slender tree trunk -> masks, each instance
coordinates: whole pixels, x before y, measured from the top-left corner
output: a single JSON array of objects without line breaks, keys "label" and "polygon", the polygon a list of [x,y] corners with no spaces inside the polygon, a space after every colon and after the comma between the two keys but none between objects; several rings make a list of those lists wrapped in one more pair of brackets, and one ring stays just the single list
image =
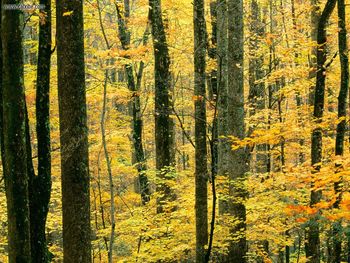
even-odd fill
[{"label": "slender tree trunk", "polygon": [[[347,36],[346,22],[345,1],[343,0],[337,0],[338,16],[338,43],[339,53],[341,68],[341,79],[340,90],[338,98],[338,118],[341,119],[337,126],[336,142],[335,149],[335,155],[342,156],[344,152],[344,144],[346,128],[347,99],[349,87],[349,61],[348,57]],[[342,232],[342,226],[340,221],[333,223],[333,242],[332,263],[341,263],[342,237],[341,239]],[[338,209],[341,199],[342,190],[341,181],[341,177],[334,185],[335,194],[337,195],[336,200],[334,204],[334,208]],[[342,170],[342,164],[336,164],[336,168],[340,171]]]},{"label": "slender tree trunk", "polygon": [[[245,118],[244,107],[244,85],[243,70],[244,66],[243,23],[243,0],[229,0],[228,3],[228,106],[228,112],[227,125],[228,135],[232,135],[240,139],[244,139],[245,135],[245,129],[244,122]],[[236,150],[230,150],[228,153],[228,167],[230,183],[229,186],[229,208],[228,212],[234,216],[239,222],[232,227],[231,234],[238,239],[231,241],[228,250],[228,262],[237,263],[243,263],[247,261],[246,255],[247,251],[246,232],[246,215],[245,200],[247,195],[245,187],[245,174],[248,170],[248,157],[245,149],[241,148]]]},{"label": "slender tree trunk", "polygon": [[[212,203],[211,218],[208,244],[208,248],[205,255],[204,262],[209,262],[212,250],[213,242],[214,238],[214,234],[216,219],[216,204],[217,200],[216,187],[216,181],[218,162],[218,113],[217,115],[218,107],[218,90],[217,69],[213,69],[210,74],[210,93],[212,94],[211,98],[211,102],[214,106],[214,114],[212,123],[211,134],[210,146],[211,168],[210,180],[212,193]],[[212,35],[211,40],[212,48],[208,47],[208,54],[211,59],[217,59],[217,8],[218,4],[217,1],[212,1],[210,4],[210,10],[212,30]]]},{"label": "slender tree trunk", "polygon": [[[2,38],[2,32],[1,34],[2,22],[0,18],[0,67],[1,71],[0,76],[0,144],[1,158],[3,169],[3,178],[1,179],[4,179],[5,175],[4,162],[5,164],[4,153],[5,151],[4,146],[4,142],[3,123],[3,74],[2,70],[3,66],[3,57]],[[2,17],[2,3],[0,3],[0,14]]]},{"label": "slender tree trunk", "polygon": [[[314,102],[314,113],[313,115],[317,123],[321,123],[323,115],[324,106],[326,71],[325,64],[327,58],[326,47],[327,43],[326,32],[326,27],[330,16],[334,9],[337,0],[328,0],[322,13],[319,20],[317,38],[318,49],[317,50],[317,67],[316,84]],[[306,252],[306,256],[310,258],[311,263],[320,263],[320,243],[319,224],[317,218],[310,220],[307,232],[307,238],[305,248]],[[322,159],[322,128],[317,128],[313,130],[312,135],[311,156],[314,176],[320,171]],[[320,201],[322,192],[319,190],[312,190],[311,195],[310,206],[312,207]]]},{"label": "slender tree trunk", "polygon": [[[8,231],[8,254],[10,263],[26,262],[31,262],[30,227],[29,199],[28,188],[28,181],[26,148],[25,101],[24,89],[23,48],[22,36],[23,26],[23,11],[18,10],[2,9],[2,30],[1,34],[3,51],[2,85],[3,91],[2,97],[3,101],[3,127],[4,149],[3,162],[5,178],[5,185],[7,201]],[[7,4],[22,4],[22,1],[16,1],[4,0],[2,3],[2,8]]]},{"label": "slender tree trunk", "polygon": [[[143,124],[141,108],[140,96],[141,80],[143,72],[144,65],[141,61],[138,74],[136,82],[133,73],[133,68],[132,64],[125,65],[125,73],[127,77],[127,84],[130,91],[133,92],[132,97],[131,105],[132,125],[132,139],[134,150],[136,166],[137,167],[140,186],[140,191],[141,195],[142,203],[145,204],[150,201],[150,189],[147,175],[145,173],[147,169],[145,156],[143,146],[142,138],[143,128]],[[128,50],[130,43],[130,33],[128,32],[126,22],[121,13],[117,4],[118,25],[119,35],[123,50]],[[147,28],[143,38],[143,44],[146,45],[148,40],[148,24]],[[125,17],[129,12],[129,1],[127,0],[125,2]]]},{"label": "slender tree trunk", "polygon": [[[217,58],[217,8],[218,6],[217,1],[211,1],[210,4],[210,13],[211,23],[212,35],[210,40],[211,44],[211,46],[207,47],[208,51],[208,55],[211,59],[216,60]],[[217,89],[218,85],[217,80],[217,68],[213,68],[215,69],[212,69],[208,77],[209,81],[208,86],[209,99],[213,101],[214,105],[218,104],[217,103],[217,96],[218,94]],[[209,39],[208,42],[209,44]]]},{"label": "slender tree trunk", "polygon": [[[38,56],[37,79],[36,112],[36,125],[38,148],[38,176],[33,176],[35,172],[31,173],[30,184],[30,206],[31,246],[32,262],[49,262],[49,252],[47,246],[45,231],[46,220],[48,211],[51,191],[51,158],[50,135],[50,115],[49,111],[50,101],[49,97],[50,89],[50,71],[51,49],[51,2],[48,0],[41,0],[40,4],[44,5],[45,9],[40,11],[42,15],[39,30],[39,51]],[[28,147],[31,147],[30,141],[27,141]]]},{"label": "slender tree trunk", "polygon": [[[254,116],[256,114],[256,110],[263,110],[265,107],[265,85],[262,81],[264,76],[263,65],[263,56],[259,55],[259,50],[261,43],[260,39],[264,38],[265,31],[265,27],[261,21],[260,8],[257,1],[253,0],[251,3],[251,10],[250,33],[251,35],[249,39],[249,92],[250,116]],[[266,173],[267,159],[266,150],[268,145],[264,144],[261,144],[256,146],[256,171],[259,173]],[[249,133],[252,133],[254,130],[254,126],[250,125],[249,129]],[[264,121],[264,118],[259,118],[259,121]]]},{"label": "slender tree trunk", "polygon": [[[217,62],[218,66],[217,71],[218,76],[217,87],[218,100],[217,107],[218,114],[217,118],[218,140],[218,144],[217,148],[218,154],[218,163],[217,167],[218,171],[218,175],[224,176],[228,174],[227,167],[227,160],[228,152],[230,148],[226,136],[227,138],[227,0],[218,0],[217,3]],[[219,211],[222,215],[227,209],[227,203],[224,198],[220,198],[219,203]]]},{"label": "slender tree trunk", "polygon": [[101,116],[101,128],[102,142],[107,168],[109,184],[110,196],[110,216],[111,224],[110,241],[108,255],[108,261],[109,263],[113,263],[113,251],[115,235],[115,201],[113,177],[112,173],[111,162],[108,151],[107,146],[105,127],[105,119],[106,111],[107,97],[108,75],[108,70],[106,70],[105,73],[105,77],[103,89],[103,104]]},{"label": "slender tree trunk", "polygon": [[87,263],[91,262],[91,244],[90,211],[89,178],[88,147],[88,133],[86,107],[84,57],[83,3],[81,0],[62,0],[56,2],[57,10],[57,46],[58,68],[58,86],[60,129],[61,155],[62,197],[63,223],[63,239],[64,263]]},{"label": "slender tree trunk", "polygon": [[[259,55],[259,51],[261,44],[261,40],[265,34],[265,26],[261,17],[261,12],[259,4],[256,0],[252,0],[251,3],[250,29],[249,48],[249,101],[250,109],[249,113],[252,118],[257,112],[257,110],[263,110],[265,107],[265,83],[261,82],[265,74],[263,68],[264,59],[263,56]],[[267,172],[267,144],[260,144],[256,146],[255,172],[263,174]],[[261,246],[266,256],[268,256],[268,240],[261,241]],[[266,122],[264,117],[254,119],[255,123]],[[249,129],[249,135],[255,130],[255,124],[250,124]],[[264,262],[264,258],[260,257],[258,262]]]},{"label": "slender tree trunk", "polygon": [[[171,127],[169,113],[170,115],[170,93],[171,85],[170,62],[169,52],[162,17],[161,4],[161,0],[149,0],[150,9],[149,18],[151,23],[155,62],[154,60],[155,88],[155,133],[156,155],[156,168],[158,171],[158,176],[163,180],[172,179],[169,170],[173,162],[171,156],[172,134],[170,129]],[[157,203],[157,212],[160,213],[164,211],[163,206],[167,201],[173,201],[176,197],[169,187],[164,183],[160,183],[157,187],[157,192],[163,192],[163,197],[158,198]]]},{"label": "slender tree trunk", "polygon": [[[309,60],[310,68],[309,79],[314,78],[316,77],[317,67],[317,39],[318,25],[320,17],[320,0],[310,0],[311,2],[312,9],[311,10],[311,40],[314,44],[311,51],[311,55]],[[310,88],[309,93],[309,104],[311,107],[314,103],[315,90],[315,86],[313,84]]]},{"label": "slender tree trunk", "polygon": [[194,0],[194,21],[194,63],[195,85],[194,89],[195,103],[195,183],[195,202],[196,224],[196,262],[204,262],[205,256],[205,247],[208,243],[208,222],[207,183],[208,179],[207,162],[206,121],[206,84],[205,86],[206,75],[205,71],[206,65],[206,29],[205,25],[204,0]]}]

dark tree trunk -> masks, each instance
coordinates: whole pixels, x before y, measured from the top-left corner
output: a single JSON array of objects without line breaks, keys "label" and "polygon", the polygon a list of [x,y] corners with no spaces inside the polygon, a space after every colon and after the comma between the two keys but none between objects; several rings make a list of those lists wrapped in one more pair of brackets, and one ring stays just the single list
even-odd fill
[{"label": "dark tree trunk", "polygon": [[[212,35],[210,41],[211,39],[211,46],[207,47],[208,51],[208,55],[211,59],[216,60],[217,58],[217,10],[218,6],[217,1],[213,1],[211,2],[210,3],[210,15],[211,19]],[[212,100],[214,105],[217,106],[217,96],[218,94],[217,89],[218,85],[217,80],[217,68],[211,71],[209,75],[209,79],[208,88],[209,99]]]},{"label": "dark tree trunk", "polygon": [[251,109],[250,115],[254,115],[256,113],[256,109],[259,110],[264,109],[265,105],[264,96],[265,98],[265,86],[263,82],[260,81],[264,78],[263,63],[263,56],[259,55],[259,49],[261,45],[261,40],[264,36],[265,32],[265,26],[261,20],[261,13],[259,5],[256,0],[252,0],[251,3],[250,32],[251,36],[249,39],[249,101]]},{"label": "dark tree trunk", "polygon": [[[227,77],[227,0],[217,0],[217,50],[216,54],[217,60],[217,74],[218,78],[217,83],[217,92],[218,96],[217,109],[217,134],[218,138],[217,147],[217,155],[218,153],[217,162],[217,171],[219,176],[226,176],[228,172],[227,169],[227,160],[228,152],[230,148],[227,138]],[[224,198],[219,198],[219,213],[224,213],[227,209],[227,203]]]},{"label": "dark tree trunk", "polygon": [[[339,53],[341,68],[341,77],[340,90],[338,98],[338,118],[341,119],[337,126],[336,142],[335,149],[335,155],[342,156],[344,152],[344,143],[346,128],[347,99],[349,85],[349,61],[348,57],[347,36],[346,21],[345,4],[345,0],[337,0],[338,14],[338,43]],[[335,222],[333,226],[333,240],[332,263],[341,263],[341,254],[342,244],[341,240],[342,230],[341,222]],[[338,209],[341,199],[341,194],[342,190],[341,183],[341,178],[339,181],[335,182],[334,187],[335,193],[337,196],[336,202],[334,204],[334,208]],[[340,170],[342,169],[341,164],[336,164],[336,168]]]},{"label": "dark tree trunk", "polygon": [[[328,0],[322,13],[319,20],[317,38],[318,49],[317,50],[317,67],[316,82],[314,102],[314,113],[313,115],[317,123],[321,123],[324,109],[325,88],[326,72],[325,63],[327,58],[326,47],[327,42],[326,33],[326,27],[330,16],[334,9],[337,0]],[[305,248],[306,252],[306,256],[310,258],[311,263],[320,263],[320,239],[318,219],[316,218],[310,220],[308,228]],[[322,159],[322,128],[317,128],[313,130],[312,135],[311,156],[313,168],[313,173],[316,174],[320,171]],[[312,207],[320,201],[322,192],[319,190],[312,190],[311,195],[310,206]]]},{"label": "dark tree trunk", "polygon": [[63,239],[64,263],[86,263],[91,262],[91,244],[89,183],[88,142],[88,133],[86,107],[84,57],[83,3],[81,0],[62,0],[56,2],[57,8],[57,46],[58,68],[58,86],[60,129],[61,155],[62,199],[63,221]]},{"label": "dark tree trunk", "polygon": [[[133,74],[133,68],[132,64],[125,65],[125,73],[127,77],[127,84],[129,89],[132,93],[131,110],[132,120],[132,139],[135,157],[135,162],[137,167],[140,186],[140,191],[141,195],[142,203],[145,204],[150,201],[150,189],[148,179],[146,172],[147,168],[142,139],[143,129],[143,124],[141,108],[140,96],[141,80],[143,72],[144,64],[142,61],[140,64],[139,70],[136,81]],[[121,42],[123,50],[128,50],[130,43],[130,34],[127,28],[126,19],[129,13],[129,1],[127,0],[125,2],[125,18],[123,18],[118,6],[117,7],[118,22],[119,38]],[[146,45],[148,38],[148,25],[145,34],[143,38],[143,44]]]},{"label": "dark tree trunk", "polygon": [[[23,31],[23,12],[20,10],[6,10],[2,9],[2,22],[3,72],[2,84],[3,88],[3,125],[4,151],[3,160],[5,179],[5,183],[7,202],[8,226],[8,251],[10,263],[31,262],[30,229],[29,197],[28,190],[28,180],[26,150],[26,129],[25,120],[26,116],[25,107],[23,56],[22,29]],[[22,4],[22,1],[16,1],[4,0],[1,4]]]},{"label": "dark tree trunk", "polygon": [[340,90],[338,98],[338,118],[343,120],[338,124],[337,129],[336,144],[335,151],[336,155],[343,155],[344,151],[344,140],[346,128],[346,123],[345,116],[346,118],[347,101],[347,97],[349,85],[349,61],[348,56],[347,37],[346,22],[345,11],[345,7],[344,0],[338,0],[338,25],[339,29],[338,36],[339,50],[339,54],[341,66],[341,83]]},{"label": "dark tree trunk", "polygon": [[205,262],[205,247],[208,243],[208,217],[207,186],[208,176],[207,165],[206,118],[206,84],[205,86],[206,75],[205,71],[206,67],[206,29],[205,25],[204,0],[194,0],[194,7],[193,19],[194,27],[194,77],[195,115],[195,197],[196,230],[196,262]]},{"label": "dark tree trunk", "polygon": [[[320,17],[320,4],[319,0],[311,0],[311,7],[312,5],[311,14],[311,39],[314,43],[314,47],[312,48],[311,53],[309,64],[310,68],[309,78],[314,78],[316,77],[317,67],[317,30]],[[310,88],[309,99],[309,103],[311,107],[314,103],[315,90],[315,86],[313,84]]]},{"label": "dark tree trunk", "polygon": [[[170,112],[170,95],[171,85],[170,62],[169,52],[166,37],[166,35],[162,19],[161,2],[160,0],[149,0],[150,9],[149,18],[151,23],[155,62],[154,60],[155,88],[155,133],[156,155],[156,167],[159,177],[164,180],[171,179],[171,173],[168,172],[173,162],[171,153],[172,151],[171,146],[172,144],[171,121],[169,116]],[[160,213],[164,211],[163,206],[166,201],[172,201],[175,197],[170,188],[170,187],[163,183],[159,183],[156,191],[163,192],[163,197],[157,199],[157,212]]]},{"label": "dark tree trunk", "polygon": [[[244,123],[245,119],[244,104],[244,79],[243,75],[244,61],[243,22],[243,0],[229,0],[228,3],[228,108],[227,125],[228,135],[232,135],[240,139],[245,138],[245,127]],[[248,170],[248,157],[245,149],[241,148],[236,150],[229,150],[228,154],[229,188],[229,208],[227,212],[231,214],[239,221],[235,226],[231,228],[231,234],[238,239],[231,241],[228,248],[228,262],[237,263],[243,263],[247,262],[246,253],[247,253],[246,230],[246,215],[245,200],[247,195],[245,187],[245,175]]]},{"label": "dark tree trunk", "polygon": [[[5,161],[4,156],[4,143],[3,124],[3,74],[2,70],[3,66],[3,57],[2,40],[2,36],[1,34],[2,22],[0,18],[0,67],[1,71],[0,76],[0,143],[1,157],[2,165],[3,165]],[[0,16],[2,13],[2,4],[0,4]],[[5,177],[5,170],[3,166],[3,177]]]},{"label": "dark tree trunk", "polygon": [[[39,46],[38,57],[37,78],[36,111],[36,127],[38,147],[38,175],[34,177],[34,170],[30,175],[30,204],[31,250],[32,262],[50,262],[46,239],[45,230],[46,221],[49,205],[51,190],[51,159],[50,136],[50,117],[49,108],[50,102],[49,98],[50,88],[50,71],[51,49],[51,2],[48,0],[41,0],[40,4],[44,5],[45,9],[40,11],[43,16],[39,28]],[[27,147],[31,147],[30,141],[27,141]]]}]

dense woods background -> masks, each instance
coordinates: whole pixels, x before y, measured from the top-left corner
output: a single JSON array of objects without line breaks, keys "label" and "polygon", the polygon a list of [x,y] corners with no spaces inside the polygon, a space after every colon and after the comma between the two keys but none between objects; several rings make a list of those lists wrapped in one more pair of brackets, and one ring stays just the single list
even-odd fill
[{"label": "dense woods background", "polygon": [[121,1],[99,0],[41,0],[37,3],[18,0],[1,0],[0,83],[0,131],[1,153],[0,202],[0,262],[64,262],[68,263],[109,262],[226,262],[331,263],[350,262],[350,195],[349,191],[350,167],[348,30],[349,31],[348,0],[162,0],[127,0]]}]

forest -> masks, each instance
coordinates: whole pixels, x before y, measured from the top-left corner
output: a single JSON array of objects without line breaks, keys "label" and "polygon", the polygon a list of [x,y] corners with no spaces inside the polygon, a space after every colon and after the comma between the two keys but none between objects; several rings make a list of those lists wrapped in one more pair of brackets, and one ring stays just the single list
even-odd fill
[{"label": "forest", "polygon": [[1,0],[0,9],[0,195],[0,263],[49,263],[147,262],[166,263],[185,262],[210,263],[333,263],[350,262],[350,106],[348,45],[350,25],[349,0],[44,0]]}]

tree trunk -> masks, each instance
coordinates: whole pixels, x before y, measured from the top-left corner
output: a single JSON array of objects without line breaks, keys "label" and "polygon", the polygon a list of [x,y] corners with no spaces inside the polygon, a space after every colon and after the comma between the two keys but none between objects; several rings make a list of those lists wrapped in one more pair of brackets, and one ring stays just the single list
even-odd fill
[{"label": "tree trunk", "polygon": [[[227,134],[227,0],[218,0],[217,3],[217,62],[218,66],[217,71],[218,78],[217,82],[218,88],[217,86],[218,101],[217,105],[218,117],[217,115],[218,145],[217,149],[218,153],[217,168],[218,175],[223,176],[227,175],[227,158],[230,147],[226,138]],[[224,198],[220,198],[219,203],[219,213],[223,214],[222,213],[227,210],[227,203]]]},{"label": "tree trunk", "polygon": [[[316,76],[317,68],[317,39],[318,25],[320,17],[320,4],[319,0],[311,0],[311,7],[312,5],[311,14],[311,39],[314,45],[311,51],[310,61],[309,62],[310,70],[309,77],[310,79],[315,77]],[[309,102],[310,106],[312,106],[314,102],[315,91],[315,87],[313,84],[310,88],[309,93]]]},{"label": "tree trunk", "polygon": [[[2,9],[2,36],[3,58],[3,80],[2,84],[3,88],[3,129],[4,147],[3,164],[4,168],[7,203],[8,229],[8,254],[10,263],[27,262],[31,262],[30,229],[29,197],[28,190],[28,180],[26,150],[25,99],[23,78],[24,80],[22,35],[23,25],[23,12],[19,10]],[[4,0],[2,3],[2,8],[7,4],[22,4],[22,1],[16,1]]]},{"label": "tree trunk", "polygon": [[[245,118],[244,105],[244,81],[243,72],[244,64],[243,7],[243,0],[229,0],[228,3],[228,106],[228,111],[227,126],[228,134],[240,139],[244,139],[245,135],[245,129],[244,122]],[[229,208],[227,212],[233,215],[239,222],[234,225],[231,229],[232,235],[238,239],[231,241],[228,250],[228,262],[237,263],[244,263],[247,261],[246,256],[247,249],[246,234],[246,209],[244,203],[247,195],[245,187],[245,175],[248,170],[248,156],[244,147],[236,150],[230,150],[228,153],[229,189]]]},{"label": "tree trunk", "polygon": [[[341,119],[337,126],[336,142],[335,149],[335,155],[342,156],[344,152],[344,143],[346,128],[347,99],[349,85],[349,61],[348,57],[347,36],[346,21],[345,4],[345,0],[337,0],[338,14],[338,44],[340,61],[341,69],[341,77],[340,90],[338,98],[338,118]],[[341,263],[341,257],[342,241],[341,243],[342,227],[341,222],[334,222],[333,229],[333,240],[332,263]],[[335,182],[334,187],[335,193],[337,196],[336,202],[334,204],[334,208],[338,209],[341,200],[342,188],[341,183],[341,179]],[[342,168],[342,164],[336,164],[336,168],[340,171]]]},{"label": "tree trunk", "polygon": [[[171,127],[171,121],[169,116],[170,112],[170,95],[171,85],[170,62],[169,52],[166,37],[165,31],[162,19],[161,2],[160,0],[149,0],[150,10],[149,17],[151,24],[155,60],[154,63],[155,87],[155,133],[156,155],[156,168],[158,171],[158,176],[163,180],[173,179],[169,170],[173,162],[171,156],[172,134],[170,129]],[[164,211],[163,205],[168,201],[173,201],[175,197],[170,188],[164,182],[157,185],[157,191],[162,192],[163,196],[157,199],[157,212],[160,213]]]},{"label": "tree trunk", "polygon": [[[145,204],[150,201],[150,189],[147,175],[145,173],[147,169],[142,139],[143,128],[143,124],[141,108],[140,95],[141,81],[144,65],[144,64],[141,60],[136,83],[133,73],[133,68],[132,64],[125,65],[125,73],[127,77],[127,84],[129,89],[132,93],[131,109],[132,121],[132,139],[134,150],[136,166],[137,167],[140,186],[140,191],[141,195],[142,203]],[[128,32],[126,22],[121,13],[117,5],[118,24],[119,36],[122,46],[123,50],[128,50],[130,43],[130,33]],[[143,44],[146,45],[148,37],[148,25],[143,38]],[[125,2],[125,16],[127,16],[129,8],[129,1],[127,0]]]},{"label": "tree trunk", "polygon": [[[318,49],[317,50],[317,65],[316,84],[314,102],[314,113],[313,115],[317,123],[321,123],[324,109],[325,88],[326,72],[325,63],[327,58],[326,47],[327,42],[326,33],[326,26],[330,16],[336,4],[336,0],[328,0],[322,13],[319,20],[317,38]],[[306,252],[306,256],[310,258],[311,263],[320,263],[320,239],[318,219],[316,218],[310,220],[308,228],[305,248]],[[311,156],[313,168],[313,173],[316,174],[320,171],[322,159],[322,128],[315,128],[312,133]],[[320,201],[322,192],[319,190],[312,190],[311,195],[310,206],[312,207]]]},{"label": "tree trunk", "polygon": [[[3,123],[3,72],[1,72],[0,75],[0,144],[1,158],[3,169],[3,179],[5,176],[5,172],[4,165],[5,161],[4,156],[4,142]],[[0,68],[2,71],[3,65],[3,55],[2,40],[2,36],[1,34],[2,22],[0,18]],[[2,4],[0,4],[0,14],[2,14]]]},{"label": "tree trunk", "polygon": [[193,19],[194,27],[194,77],[195,115],[195,197],[196,229],[196,262],[205,262],[205,247],[208,243],[208,199],[207,186],[208,176],[207,165],[206,118],[206,71],[206,32],[204,6],[204,0],[194,0],[194,7]]},{"label": "tree trunk", "polygon": [[64,263],[86,263],[91,262],[91,244],[89,182],[88,143],[88,133],[86,107],[84,57],[83,5],[82,0],[62,0],[57,2],[57,37],[58,83],[59,109],[60,125],[61,159],[62,193],[63,227],[63,239]]},{"label": "tree trunk", "polygon": [[[250,28],[249,28],[251,37],[249,39],[249,106],[251,110],[249,111],[250,117],[254,116],[257,112],[257,110],[261,110],[265,109],[265,83],[261,81],[265,75],[263,68],[264,61],[264,57],[258,53],[261,46],[261,39],[263,39],[265,34],[265,26],[261,17],[261,10],[259,4],[256,0],[252,0],[251,5]],[[252,166],[252,172],[255,167],[255,172],[262,174],[266,174],[267,170],[268,157],[266,152],[267,148],[267,144],[258,144],[256,147],[256,156],[254,168]],[[256,127],[256,124],[261,122],[265,123],[266,121],[264,117],[254,118],[255,123],[249,124],[249,135],[252,134]],[[264,252],[265,256],[268,256],[268,240],[264,240],[260,242],[261,247]],[[258,262],[264,262],[264,257],[259,257]]]},{"label": "tree trunk", "polygon": [[[49,252],[47,246],[45,231],[46,220],[48,211],[51,191],[51,159],[50,136],[50,115],[49,111],[50,101],[49,97],[50,89],[50,71],[51,49],[51,2],[48,0],[41,0],[39,3],[44,5],[45,9],[40,11],[43,16],[39,28],[39,47],[38,56],[37,79],[36,112],[36,125],[38,148],[38,175],[34,177],[34,170],[30,175],[30,205],[31,249],[32,262],[49,262]],[[30,141],[27,141],[27,147],[31,147]],[[30,134],[28,129],[27,134]],[[30,160],[31,163],[31,155]]]},{"label": "tree trunk", "polygon": [[[263,56],[259,55],[259,49],[261,45],[261,40],[264,36],[265,32],[265,26],[261,20],[260,8],[257,1],[253,0],[251,3],[251,11],[250,32],[251,36],[249,39],[249,102],[251,110],[249,112],[250,116],[254,116],[256,114],[256,110],[263,110],[265,107],[265,84],[260,81],[264,78],[263,63]],[[256,172],[261,173],[266,173],[267,168],[267,156],[266,152],[267,146],[266,144],[259,144],[256,148]],[[255,126],[251,124],[249,128],[250,135],[254,130]],[[254,121],[264,121],[264,119],[262,118],[258,120]]]}]

